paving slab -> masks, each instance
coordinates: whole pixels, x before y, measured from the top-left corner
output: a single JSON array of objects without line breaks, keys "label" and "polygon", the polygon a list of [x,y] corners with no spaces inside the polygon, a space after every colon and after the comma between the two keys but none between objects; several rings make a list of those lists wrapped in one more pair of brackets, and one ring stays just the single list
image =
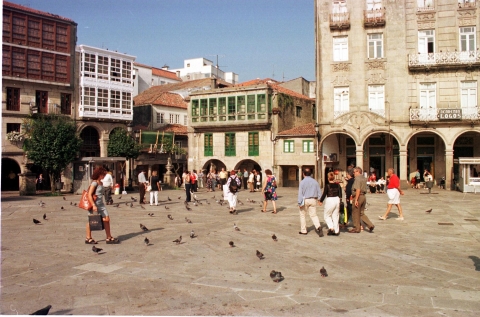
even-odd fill
[{"label": "paving slab", "polygon": [[[339,236],[317,237],[307,216],[308,236],[299,235],[299,218],[296,204],[297,188],[279,188],[278,214],[260,213],[261,193],[240,192],[239,197],[243,204],[238,206],[239,215],[229,215],[227,205],[219,206],[212,197],[218,193],[208,193],[201,188],[196,194],[203,204],[185,209],[182,190],[167,190],[160,193],[161,206],[130,204],[130,197],[138,198],[138,193],[112,197],[119,206],[108,206],[111,219],[112,234],[122,241],[117,245],[106,245],[104,232],[92,233],[103,253],[96,255],[91,250],[91,245],[84,244],[86,212],[69,204],[80,201],[78,195],[18,197],[18,193],[3,192],[1,204],[1,314],[28,314],[47,305],[52,304],[51,315],[151,315],[326,316],[480,316],[480,195],[438,190],[436,195],[421,194],[419,190],[407,190],[401,200],[405,215],[405,221],[397,221],[395,208],[387,221],[377,220],[386,208],[387,196],[380,194],[367,194],[367,214],[376,226],[373,233],[348,234],[343,230]],[[275,284],[268,275],[271,270],[281,271],[286,280]],[[329,276],[323,279],[318,272],[324,265]],[[256,249],[264,253],[266,259],[260,260],[255,256]],[[323,207],[318,207],[317,212],[323,224]],[[140,222],[150,229],[147,233],[139,229]],[[40,226],[33,224],[32,217],[41,220]],[[178,245],[172,242],[181,235],[182,243]],[[197,235],[193,240],[189,236],[192,228]],[[152,244],[145,246],[143,242],[147,236]],[[274,232],[279,240],[275,243],[271,237]],[[46,203],[43,209],[38,204],[40,200]],[[242,231],[233,230],[234,222]],[[235,247],[229,247],[228,241],[234,241]],[[432,207],[432,214],[424,213]],[[167,219],[169,213],[175,220]],[[187,224],[185,217],[193,222]]]}]

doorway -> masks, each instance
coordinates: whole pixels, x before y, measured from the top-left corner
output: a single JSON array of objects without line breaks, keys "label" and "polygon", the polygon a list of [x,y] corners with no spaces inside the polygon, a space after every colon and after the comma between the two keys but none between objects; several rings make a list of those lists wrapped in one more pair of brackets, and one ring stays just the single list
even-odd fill
[{"label": "doorway", "polygon": [[421,175],[420,176],[421,182],[424,182],[423,173],[424,175],[425,170],[428,170],[434,178],[434,165],[433,156],[420,156],[418,157],[417,158],[417,167],[419,170]]},{"label": "doorway", "polygon": [[369,176],[373,168],[373,170],[377,178],[378,179],[385,175],[385,167],[384,169],[385,163],[385,156],[370,156],[370,158],[368,170],[366,169],[368,173]]}]

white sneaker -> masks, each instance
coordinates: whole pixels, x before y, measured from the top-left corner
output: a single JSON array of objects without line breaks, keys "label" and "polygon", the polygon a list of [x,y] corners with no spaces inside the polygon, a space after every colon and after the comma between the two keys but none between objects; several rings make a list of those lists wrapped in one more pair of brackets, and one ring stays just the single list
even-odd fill
[{"label": "white sneaker", "polygon": [[395,219],[397,220],[404,220],[404,217],[399,217],[397,218]]}]

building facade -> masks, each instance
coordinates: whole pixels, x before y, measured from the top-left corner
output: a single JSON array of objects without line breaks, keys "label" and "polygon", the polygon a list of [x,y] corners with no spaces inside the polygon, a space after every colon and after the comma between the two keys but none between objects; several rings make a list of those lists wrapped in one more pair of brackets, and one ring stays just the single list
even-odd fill
[{"label": "building facade", "polygon": [[[404,186],[418,168],[422,172],[429,169],[437,183],[445,176],[447,189],[456,188],[455,183],[470,182],[459,174],[456,159],[460,157],[480,157],[478,94],[479,69],[480,63],[477,45],[479,19],[477,1],[417,0],[394,1],[378,0],[353,1],[347,0],[315,0],[317,101],[321,138],[321,170],[335,169],[344,170],[352,164],[374,171],[378,177],[384,176],[388,167],[394,167],[400,177]],[[474,180],[473,168],[471,175],[466,176]]]},{"label": "building facade", "polygon": [[[2,137],[2,190],[20,190],[20,194],[35,193],[35,177],[42,173],[46,177],[47,189],[50,185],[48,175],[37,166],[27,166],[27,161],[22,149],[23,141],[7,140],[8,136],[15,132],[23,134],[22,122],[28,116],[35,113],[56,114],[70,116],[74,113],[74,107],[76,96],[74,88],[75,76],[75,49],[77,29],[77,25],[73,20],[4,1],[3,5],[2,70]],[[35,174],[30,176],[30,169]]]},{"label": "building facade", "polygon": [[133,96],[136,96],[149,88],[153,86],[162,85],[170,83],[176,83],[182,81],[177,76],[175,72],[168,71],[168,66],[165,66],[160,69],[155,67],[142,64],[135,62],[134,65],[134,89]]},{"label": "building facade", "polygon": [[185,81],[207,78],[214,78],[222,80],[232,84],[238,83],[238,74],[231,72],[223,72],[218,65],[218,60],[215,66],[212,61],[204,58],[196,58],[184,60],[184,67],[179,69],[173,69],[169,71],[175,72],[179,78]]}]

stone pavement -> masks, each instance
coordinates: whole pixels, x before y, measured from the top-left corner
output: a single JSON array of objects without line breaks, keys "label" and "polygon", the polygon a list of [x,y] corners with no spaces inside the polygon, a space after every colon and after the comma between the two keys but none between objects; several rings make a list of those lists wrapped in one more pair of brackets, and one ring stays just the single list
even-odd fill
[{"label": "stone pavement", "polygon": [[[299,218],[296,203],[297,189],[279,187],[278,214],[260,213],[261,193],[239,192],[239,199],[244,203],[238,207],[239,215],[229,215],[227,207],[216,204],[212,196],[219,198],[219,192],[209,193],[202,190],[196,196],[207,201],[187,212],[184,206],[184,191],[168,190],[160,192],[161,206],[141,208],[137,202],[132,209],[124,204],[117,208],[108,205],[112,223],[112,233],[122,241],[120,245],[106,245],[104,232],[92,233],[104,252],[98,255],[91,252],[91,245],[84,245],[86,213],[69,203],[79,201],[80,196],[68,195],[61,197],[20,197],[15,193],[2,193],[1,224],[1,293],[0,314],[28,314],[49,304],[53,305],[50,314],[77,315],[167,315],[324,316],[480,316],[480,194],[467,194],[436,189],[429,195],[423,190],[408,190],[402,198],[405,221],[395,221],[396,209],[385,222],[377,219],[386,209],[387,196],[380,194],[368,194],[368,215],[376,226],[374,233],[348,234],[320,238],[312,231],[306,236],[299,235]],[[286,279],[277,284],[270,279],[269,273],[272,269],[280,271]],[[131,202],[130,196],[138,198],[137,193],[114,197],[115,202]],[[328,277],[322,278],[318,272],[323,265],[328,271]],[[265,260],[260,260],[254,255],[257,249],[265,254]],[[139,227],[140,222],[151,231],[145,234]],[[198,237],[190,240],[189,233],[193,228]],[[152,244],[146,247],[143,242],[146,235]],[[173,243],[181,234],[183,239],[180,245]],[[271,240],[273,232],[278,236],[278,243]],[[323,207],[318,207],[318,213],[323,220]],[[40,225],[33,224],[32,218],[42,220]],[[240,232],[233,230],[234,221],[240,227]],[[309,230],[314,230],[311,221],[307,219]],[[38,205],[40,200],[46,203],[45,209]],[[236,247],[230,248],[228,241],[234,241]],[[193,223],[187,224],[184,217],[189,217]],[[41,219],[46,212],[48,222]],[[166,215],[171,214],[175,220],[169,220]],[[424,213],[432,207],[432,214]]]}]

